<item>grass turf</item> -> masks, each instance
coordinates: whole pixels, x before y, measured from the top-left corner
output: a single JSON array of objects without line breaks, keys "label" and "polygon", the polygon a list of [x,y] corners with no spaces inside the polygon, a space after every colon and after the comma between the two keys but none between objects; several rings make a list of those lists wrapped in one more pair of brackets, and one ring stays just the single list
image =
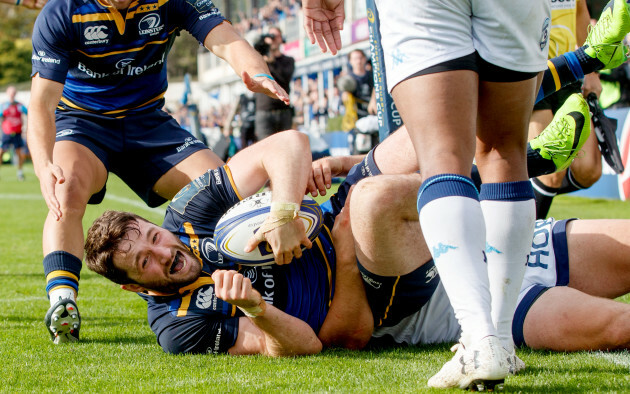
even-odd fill
[{"label": "grass turf", "polygon": [[[203,355],[175,356],[165,354],[159,347],[147,324],[145,303],[135,294],[122,291],[115,285],[85,269],[82,271],[79,304],[83,320],[80,343],[56,346],[52,344],[44,327],[43,318],[49,305],[44,292],[45,285],[41,263],[41,230],[47,210],[31,167],[26,167],[27,182],[18,183],[13,167],[3,165],[0,169],[0,303],[0,392],[199,392],[267,392],[271,391],[312,392],[408,392],[429,391],[425,382],[451,355],[446,345],[353,352],[341,350],[327,350],[317,356],[283,359]],[[528,366],[524,372],[507,380],[507,391],[540,392],[630,391],[630,356],[628,352],[596,353],[585,352],[569,354],[524,350],[519,353]],[[630,205],[619,201],[593,200],[562,196],[555,199],[551,214],[559,218],[573,217],[590,218],[612,217],[630,219]],[[131,210],[159,223],[164,209],[150,210],[113,175],[108,183],[108,196],[101,205],[88,207],[84,221],[86,227],[105,209]]]}]

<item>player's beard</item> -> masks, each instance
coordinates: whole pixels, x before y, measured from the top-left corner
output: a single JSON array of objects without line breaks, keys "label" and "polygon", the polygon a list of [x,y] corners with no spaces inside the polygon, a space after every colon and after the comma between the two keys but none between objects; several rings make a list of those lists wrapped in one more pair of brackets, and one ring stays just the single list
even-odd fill
[{"label": "player's beard", "polygon": [[156,281],[155,283],[145,284],[145,287],[157,292],[169,294],[176,294],[180,289],[193,283],[199,278],[202,269],[202,265],[196,257],[182,243],[182,247],[177,250],[184,255],[187,262],[188,270],[185,274],[175,275],[171,274],[168,281],[164,280]]}]

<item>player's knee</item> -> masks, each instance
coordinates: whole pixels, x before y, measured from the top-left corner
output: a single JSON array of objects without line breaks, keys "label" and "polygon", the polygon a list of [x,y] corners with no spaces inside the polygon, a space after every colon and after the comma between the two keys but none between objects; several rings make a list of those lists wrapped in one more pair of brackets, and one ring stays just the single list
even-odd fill
[{"label": "player's knee", "polygon": [[602,336],[606,340],[605,349],[600,349],[602,350],[611,349],[609,350],[618,349],[630,349],[630,308],[622,313],[617,313],[612,320],[606,327]]},{"label": "player's knee", "polygon": [[91,186],[88,182],[84,181],[77,177],[71,176],[67,176],[62,188],[57,186],[56,191],[56,195],[60,203],[62,212],[69,214],[78,214],[82,215],[85,210],[86,205],[91,195],[89,191]]},{"label": "player's knee", "polygon": [[283,144],[291,144],[294,148],[301,149],[310,149],[309,143],[309,139],[307,134],[291,129],[292,130],[287,130],[280,133],[273,134],[278,137],[276,138],[281,138]]},{"label": "player's knee", "polygon": [[365,213],[370,213],[376,217],[381,217],[395,208],[391,205],[397,203],[396,195],[395,191],[389,191],[388,186],[395,187],[389,179],[382,177],[377,178],[365,178],[356,184],[353,190],[352,195],[351,206],[355,207]]},{"label": "player's knee", "polygon": [[602,173],[601,162],[599,166],[595,165],[591,166],[583,170],[577,171],[572,170],[573,175],[576,180],[579,184],[585,188],[591,187],[594,184],[600,179]]}]

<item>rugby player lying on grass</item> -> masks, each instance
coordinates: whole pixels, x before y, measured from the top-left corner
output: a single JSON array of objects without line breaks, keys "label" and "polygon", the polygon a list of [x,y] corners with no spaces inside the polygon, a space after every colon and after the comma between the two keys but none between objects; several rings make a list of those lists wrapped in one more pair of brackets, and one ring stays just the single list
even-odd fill
[{"label": "rugby player lying on grass", "polygon": [[[275,201],[299,202],[305,189],[312,193],[325,189],[332,175],[344,174],[359,158],[331,158],[314,163],[314,176],[307,169],[310,159],[299,152],[308,151],[308,142],[294,131],[276,135],[238,153],[226,167],[210,171],[187,186],[168,208],[163,228],[130,214],[108,211],[89,229],[86,246],[88,267],[142,296],[148,303],[150,324],[164,350],[174,353],[226,352],[236,354],[294,355],[315,353],[330,345],[361,348],[373,337],[392,336],[396,341],[412,344],[458,341],[459,327],[442,288],[420,232],[415,209],[415,191],[422,180],[418,174],[374,177],[358,183],[349,208],[339,213],[347,193],[339,193],[333,200],[333,208],[314,247],[301,253],[299,244],[309,244],[298,224],[290,230],[302,234],[292,239],[295,246],[277,254],[280,264],[296,259],[290,264],[255,267],[232,266],[212,248],[213,225],[226,210],[242,198],[257,191],[271,177]],[[550,220],[538,223],[530,263],[514,330],[518,343],[521,335],[531,347],[561,350],[603,349],[627,346],[628,340],[610,332],[626,326],[619,310],[629,306],[593,296],[615,297],[630,291],[623,258],[630,249],[630,241],[619,228],[628,225],[627,221],[607,221],[590,224],[578,221],[557,223]],[[399,131],[380,144],[347,178],[349,185],[370,174],[412,172],[415,160],[401,161],[401,150],[412,149],[407,136]],[[565,268],[568,254],[572,270],[569,278],[566,269],[556,274],[554,262]],[[265,235],[273,246],[284,225]],[[602,260],[595,273],[587,264]],[[549,278],[540,277],[540,272],[547,273]],[[562,307],[566,314],[556,313]]]}]

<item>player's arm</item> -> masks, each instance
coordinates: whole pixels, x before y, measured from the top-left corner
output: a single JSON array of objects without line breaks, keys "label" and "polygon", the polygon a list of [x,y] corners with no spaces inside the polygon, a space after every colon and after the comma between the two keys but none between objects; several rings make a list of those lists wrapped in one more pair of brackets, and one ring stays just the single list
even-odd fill
[{"label": "player's arm", "polygon": [[55,194],[55,186],[65,181],[62,169],[53,162],[53,149],[55,142],[56,131],[55,124],[55,109],[61,97],[63,89],[63,84],[42,78],[37,73],[32,79],[28,116],[29,131],[27,135],[27,139],[33,162],[35,172],[40,181],[40,186],[43,196],[50,211],[59,219],[61,215],[60,206]]},{"label": "player's arm", "polygon": [[259,74],[265,74],[270,76],[270,71],[262,56],[245,40],[240,36],[230,23],[224,22],[216,27],[205,37],[204,46],[218,56],[228,62],[233,69],[242,79],[247,88],[253,92],[266,94],[270,97],[282,100],[285,104],[289,104],[289,98],[287,93],[276,81],[265,76],[255,76]]},{"label": "player's arm", "polygon": [[251,281],[236,271],[217,270],[213,273],[212,278],[215,284],[215,292],[217,297],[236,306],[248,316],[239,319],[239,329],[236,342],[228,352],[233,355],[260,354],[273,357],[313,354],[321,351],[322,345],[311,327],[303,321],[287,314],[272,305],[266,304],[260,293],[252,288]]},{"label": "player's arm", "polygon": [[326,195],[326,190],[331,188],[332,178],[340,176],[346,176],[352,167],[363,159],[365,155],[354,155],[350,156],[329,156],[319,159],[312,163],[312,168],[311,175],[308,180],[307,193],[311,193],[314,198],[318,193],[323,196]]},{"label": "player's arm", "polygon": [[342,44],[340,32],[342,30],[345,17],[344,0],[303,0],[302,4],[304,16],[304,27],[311,44],[318,44],[322,52],[326,52],[328,47],[334,56],[341,48]]},{"label": "player's arm", "polygon": [[[272,191],[272,201],[280,210],[279,215],[293,213],[289,206],[299,209],[311,170],[310,146],[307,135],[294,130],[288,130],[268,137],[250,147],[239,152],[230,161],[229,166],[237,190],[241,196],[245,197],[255,193],[270,180]],[[285,223],[262,234],[274,252],[276,264],[288,264],[295,257],[299,258],[302,254],[301,246],[309,248],[313,245],[306,235],[302,220],[290,220]],[[259,238],[252,238],[245,251],[253,250],[263,239]]]}]

